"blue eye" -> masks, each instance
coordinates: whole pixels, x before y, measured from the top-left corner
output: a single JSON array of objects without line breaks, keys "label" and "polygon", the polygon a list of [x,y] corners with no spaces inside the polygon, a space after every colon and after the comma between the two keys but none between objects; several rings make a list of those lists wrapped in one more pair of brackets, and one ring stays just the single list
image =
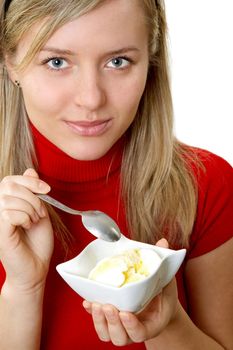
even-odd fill
[{"label": "blue eye", "polygon": [[127,67],[130,63],[130,59],[128,58],[120,57],[116,57],[112,59],[111,59],[108,64],[107,66],[111,68],[123,68]]},{"label": "blue eye", "polygon": [[50,68],[55,70],[64,69],[68,66],[68,64],[65,59],[60,58],[56,57],[57,58],[52,58],[47,61],[47,63]]}]

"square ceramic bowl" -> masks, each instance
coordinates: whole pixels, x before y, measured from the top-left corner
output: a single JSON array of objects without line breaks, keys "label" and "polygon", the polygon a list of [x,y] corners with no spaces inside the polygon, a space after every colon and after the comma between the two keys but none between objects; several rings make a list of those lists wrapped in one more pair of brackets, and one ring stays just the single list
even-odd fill
[{"label": "square ceramic bowl", "polygon": [[[99,239],[93,241],[78,255],[74,258],[66,262],[59,264],[56,268],[58,272],[68,285],[83,298],[91,302],[97,302],[103,304],[112,304],[118,309],[122,311],[138,312],[144,308],[150,301],[154,297],[169,283],[176,273],[182,263],[186,253],[185,248],[177,251],[135,241],[129,239],[122,235],[120,240],[116,242],[109,242]],[[101,259],[118,254],[126,250],[137,248],[149,248],[154,250],[161,258],[161,262],[157,269],[154,273],[147,277],[143,280],[133,283],[126,284],[121,287],[115,287],[97,282],[88,278],[89,273]]]}]

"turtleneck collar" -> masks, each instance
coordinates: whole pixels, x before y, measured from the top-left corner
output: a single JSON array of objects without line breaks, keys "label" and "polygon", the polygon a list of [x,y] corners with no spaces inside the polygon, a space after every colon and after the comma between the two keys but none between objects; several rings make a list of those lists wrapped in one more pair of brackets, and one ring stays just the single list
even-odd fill
[{"label": "turtleneck collar", "polygon": [[47,139],[31,124],[31,128],[33,137],[36,154],[39,166],[38,170],[42,177],[68,183],[82,183],[106,179],[112,172],[120,169],[123,152],[125,140],[124,136],[118,140],[114,146],[100,159],[88,161],[82,161],[72,158],[57,147]]}]

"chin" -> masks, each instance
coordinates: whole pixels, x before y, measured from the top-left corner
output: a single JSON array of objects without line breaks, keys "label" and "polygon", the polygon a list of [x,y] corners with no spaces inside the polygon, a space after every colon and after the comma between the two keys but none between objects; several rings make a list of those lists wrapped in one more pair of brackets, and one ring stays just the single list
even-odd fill
[{"label": "chin", "polygon": [[82,153],[79,149],[76,153],[75,151],[71,153],[71,152],[68,153],[71,157],[77,160],[84,161],[92,161],[97,160],[104,156],[109,150],[110,148],[102,150],[97,150],[95,147],[95,149],[91,151],[91,149],[85,149]]},{"label": "chin", "polygon": [[76,142],[75,141],[73,145],[66,145],[66,150],[64,150],[69,156],[77,160],[84,161],[88,161],[97,160],[101,158],[109,152],[109,151],[113,146],[117,140],[113,139],[109,140],[102,138],[97,139],[91,138],[88,139],[84,139],[80,142]]}]

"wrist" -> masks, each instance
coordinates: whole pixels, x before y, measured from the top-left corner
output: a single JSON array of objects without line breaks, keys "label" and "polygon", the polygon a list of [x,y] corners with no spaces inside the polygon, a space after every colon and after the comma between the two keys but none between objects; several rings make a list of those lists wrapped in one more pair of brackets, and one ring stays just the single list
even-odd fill
[{"label": "wrist", "polygon": [[189,325],[188,319],[189,319],[187,314],[180,303],[181,302],[178,302],[175,314],[161,334],[164,336],[171,336],[175,335],[184,339],[187,335],[187,328]]},{"label": "wrist", "polygon": [[2,287],[1,294],[2,299],[11,300],[15,302],[13,303],[18,303],[16,302],[22,303],[23,300],[27,301],[34,300],[34,302],[39,301],[43,298],[45,286],[45,281],[33,284],[27,285],[17,285],[6,279]]},{"label": "wrist", "polygon": [[0,328],[2,332],[1,334],[0,347],[4,349],[39,349],[41,333],[43,309],[44,288],[44,284],[38,285],[34,288],[20,288],[13,286],[6,281],[2,288],[0,299]]},{"label": "wrist", "polygon": [[180,326],[178,325],[183,322],[183,318],[186,313],[179,301],[178,300],[176,307],[176,309],[173,315],[173,316],[167,326],[167,327],[171,327],[172,328],[176,326]]},{"label": "wrist", "polygon": [[193,323],[186,312],[183,308],[179,302],[179,304],[175,316],[163,331],[156,337],[145,342],[146,348],[148,350],[153,350],[156,348],[178,350],[184,349],[185,350],[197,350],[195,349],[219,350],[224,348],[212,338],[206,334]]},{"label": "wrist", "polygon": [[178,343],[179,345],[182,338],[182,344],[188,344],[185,342],[189,342],[189,339],[186,340],[187,336],[189,333],[187,330],[187,315],[180,303],[181,302],[178,302],[176,308],[176,309],[172,318],[165,328],[164,328],[158,336],[145,342],[146,348],[147,350],[151,350],[155,348],[155,346],[161,346],[162,349],[164,345],[166,349],[170,349],[169,345],[174,344]]}]

